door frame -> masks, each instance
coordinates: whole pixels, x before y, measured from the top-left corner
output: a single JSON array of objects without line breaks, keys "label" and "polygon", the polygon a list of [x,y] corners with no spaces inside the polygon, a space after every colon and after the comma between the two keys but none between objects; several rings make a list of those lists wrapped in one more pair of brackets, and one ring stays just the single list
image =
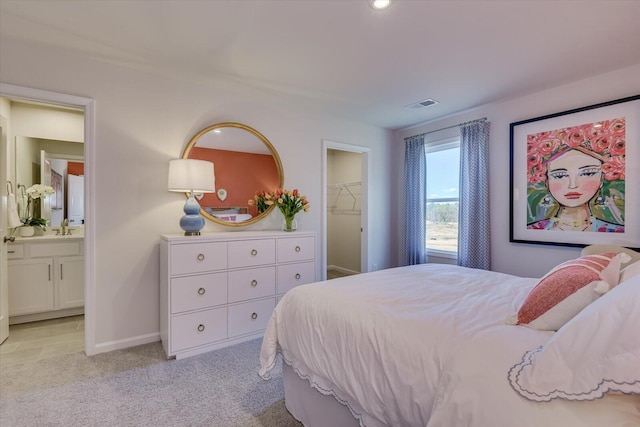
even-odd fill
[{"label": "door frame", "polygon": [[366,147],[327,140],[322,140],[322,203],[321,226],[322,234],[321,239],[322,243],[321,272],[321,280],[327,280],[327,234],[328,230],[327,223],[328,202],[327,197],[327,172],[328,150],[334,150],[352,152],[362,154],[362,166],[361,173],[362,177],[361,226],[361,264],[360,268],[362,273],[370,271],[368,263],[369,243],[369,203],[370,199],[369,194],[369,156],[370,148]]},{"label": "door frame", "polygon": [[94,99],[7,84],[0,82],[0,96],[9,98],[67,107],[71,107],[84,110],[84,151],[85,173],[84,207],[85,212],[84,247],[84,283],[85,305],[84,309],[85,317],[85,354],[90,355],[96,354],[95,335],[95,315],[96,311],[95,304],[95,247],[94,243],[95,235],[94,199],[95,189],[94,179],[95,149],[95,103]]},{"label": "door frame", "polygon": [[[9,335],[9,317],[8,294],[8,278],[7,243],[4,241],[0,243],[0,345],[3,344]],[[3,238],[8,237],[8,191],[4,188],[0,188],[0,194],[2,197],[0,211],[0,236]],[[8,152],[8,144],[7,125],[6,118],[0,114],[0,159],[3,154]],[[8,180],[8,159],[4,158],[0,163],[0,176],[3,186],[7,185],[11,182],[11,190],[15,192],[15,182]]]}]

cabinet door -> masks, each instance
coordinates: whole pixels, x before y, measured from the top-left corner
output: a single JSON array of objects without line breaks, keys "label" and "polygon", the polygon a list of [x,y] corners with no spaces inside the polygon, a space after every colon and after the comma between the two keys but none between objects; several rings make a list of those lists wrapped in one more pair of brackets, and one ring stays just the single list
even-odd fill
[{"label": "cabinet door", "polygon": [[59,282],[58,304],[57,309],[64,309],[84,306],[84,256],[72,256],[70,257],[61,257],[57,258],[57,278]]},{"label": "cabinet door", "polygon": [[16,260],[8,262],[9,302],[9,315],[14,316],[49,311],[54,309],[54,283],[53,258],[41,258],[39,259]]}]

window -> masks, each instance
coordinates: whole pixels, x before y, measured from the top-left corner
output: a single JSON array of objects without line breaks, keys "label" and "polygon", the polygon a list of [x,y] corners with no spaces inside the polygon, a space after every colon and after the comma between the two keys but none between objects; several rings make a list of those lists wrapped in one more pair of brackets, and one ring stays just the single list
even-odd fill
[{"label": "window", "polygon": [[427,175],[426,194],[426,248],[428,253],[447,256],[457,256],[458,240],[459,175],[460,161],[460,144],[459,137],[427,144],[426,149]]}]

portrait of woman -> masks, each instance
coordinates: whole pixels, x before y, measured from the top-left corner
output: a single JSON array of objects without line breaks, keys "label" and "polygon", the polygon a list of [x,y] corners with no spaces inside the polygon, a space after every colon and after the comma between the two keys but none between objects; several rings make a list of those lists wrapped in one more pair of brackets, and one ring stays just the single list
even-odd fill
[{"label": "portrait of woman", "polygon": [[615,119],[527,135],[527,228],[533,230],[553,230],[579,232],[624,232],[625,170],[625,118]]}]

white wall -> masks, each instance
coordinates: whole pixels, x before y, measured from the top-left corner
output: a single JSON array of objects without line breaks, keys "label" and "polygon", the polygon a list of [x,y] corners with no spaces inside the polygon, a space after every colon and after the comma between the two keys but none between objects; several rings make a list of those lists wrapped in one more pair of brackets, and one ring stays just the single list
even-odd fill
[{"label": "white wall", "polygon": [[[640,63],[638,65],[511,100],[506,102],[491,104],[440,120],[407,129],[396,131],[394,137],[395,167],[393,176],[395,188],[402,189],[401,179],[403,167],[405,137],[441,128],[474,119],[485,117],[491,122],[490,151],[490,172],[491,246],[492,270],[530,277],[538,277],[544,274],[552,267],[563,261],[579,256],[580,248],[516,243],[509,243],[509,123],[640,94]],[[400,212],[396,211],[393,216],[399,218]],[[635,162],[639,159],[628,159]]]},{"label": "white wall", "polygon": [[[284,167],[286,187],[296,187],[310,198],[311,210],[298,216],[298,229],[320,232],[321,214],[321,140],[326,139],[370,147],[371,168],[377,172],[372,177],[372,229],[377,233],[369,258],[381,268],[395,265],[395,259],[390,250],[390,204],[385,196],[390,190],[390,151],[391,133],[383,129],[342,118],[319,115],[311,111],[303,111],[290,101],[232,81],[200,83],[141,71],[49,49],[36,47],[4,38],[0,42],[0,74],[1,82],[95,99],[96,114],[95,173],[96,310],[96,347],[123,347],[137,338],[155,336],[159,330],[159,234],[180,232],[178,221],[183,214],[184,195],[167,192],[168,160],[179,157],[188,140],[202,128],[216,122],[235,121],[249,125],[264,134],[279,152]],[[268,218],[250,229],[274,229],[280,227],[280,218],[276,211]],[[207,223],[204,232],[229,230],[216,224]]]},{"label": "white wall", "polygon": [[57,108],[32,104],[18,103],[12,103],[11,106],[12,133],[17,136],[26,136],[34,138],[84,143],[84,113],[76,110]]}]

